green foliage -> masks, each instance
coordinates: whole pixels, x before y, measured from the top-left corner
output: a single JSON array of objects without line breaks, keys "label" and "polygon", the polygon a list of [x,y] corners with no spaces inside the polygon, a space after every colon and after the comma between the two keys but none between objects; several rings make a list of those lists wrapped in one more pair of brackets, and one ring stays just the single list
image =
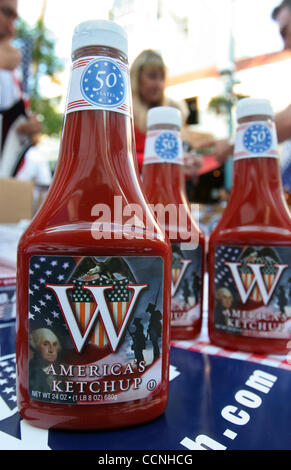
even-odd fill
[{"label": "green foliage", "polygon": [[30,37],[32,41],[31,66],[30,67],[31,71],[29,81],[29,93],[32,111],[40,114],[43,118],[43,133],[50,135],[56,135],[60,134],[62,125],[63,115],[57,111],[57,105],[60,101],[60,97],[50,99],[41,95],[39,88],[39,81],[42,76],[50,76],[53,80],[56,74],[63,70],[64,66],[62,61],[55,55],[55,40],[52,34],[46,27],[42,17],[40,18],[32,28],[22,19],[19,20],[17,30],[17,38],[21,40]]},{"label": "green foliage", "polygon": [[228,108],[236,104],[238,100],[242,99],[247,97],[247,95],[239,94],[232,94],[232,96],[231,97],[226,95],[217,95],[210,99],[208,106],[209,109],[216,112],[218,114],[222,114],[227,113]]},{"label": "green foliage", "polygon": [[42,125],[43,123],[43,133],[47,135],[54,136],[58,136],[60,133],[62,127],[63,115],[56,110],[56,105],[60,98],[52,99],[43,98],[41,99],[33,97],[32,96],[31,100],[31,109],[37,114],[42,116],[43,120]]}]

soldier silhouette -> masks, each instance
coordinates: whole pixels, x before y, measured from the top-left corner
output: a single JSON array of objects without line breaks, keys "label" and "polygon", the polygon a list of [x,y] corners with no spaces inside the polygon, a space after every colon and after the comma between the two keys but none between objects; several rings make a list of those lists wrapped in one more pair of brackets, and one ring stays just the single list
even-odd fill
[{"label": "soldier silhouette", "polygon": [[279,294],[277,294],[278,304],[281,312],[284,313],[285,308],[288,302],[285,291],[283,286],[279,286]]},{"label": "soldier silhouette", "polygon": [[183,297],[186,304],[188,303],[188,301],[190,294],[189,284],[187,279],[185,279],[183,285]]},{"label": "soldier silhouette", "polygon": [[162,334],[162,325],[161,321],[162,319],[162,315],[160,311],[156,309],[155,305],[149,302],[146,312],[149,312],[151,316],[148,327],[147,332],[153,346],[153,361],[154,361],[160,357],[160,351],[158,342]]},{"label": "soldier silhouette", "polygon": [[201,283],[200,277],[197,275],[195,271],[193,271],[191,276],[192,278],[192,288],[196,301],[198,301],[200,297]]},{"label": "soldier silhouette", "polygon": [[143,326],[141,323],[141,318],[135,318],[133,322],[133,323],[135,327],[135,331],[133,333],[129,332],[133,340],[132,348],[134,352],[137,363],[138,364],[143,361],[144,361],[143,350],[146,349],[146,338],[144,334]]}]

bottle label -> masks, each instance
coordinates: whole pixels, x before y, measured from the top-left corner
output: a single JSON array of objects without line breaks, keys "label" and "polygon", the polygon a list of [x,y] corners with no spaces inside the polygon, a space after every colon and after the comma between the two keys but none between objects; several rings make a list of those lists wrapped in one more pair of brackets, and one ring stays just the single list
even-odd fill
[{"label": "bottle label", "polygon": [[238,246],[217,246],[215,253],[215,295],[214,324],[215,328],[226,333],[236,334],[249,337],[286,339],[291,338],[291,290],[290,281],[291,277],[290,258],[290,247]]},{"label": "bottle label", "polygon": [[272,158],[278,158],[278,144],[276,131],[274,123],[263,121],[254,121],[239,125],[237,130],[236,137],[234,155],[234,161],[247,158],[267,157]]},{"label": "bottle label", "polygon": [[153,130],[147,132],[145,147],[144,158],[144,164],[157,163],[168,163],[183,164],[183,152],[182,145],[181,136],[180,132],[175,131],[171,131],[167,129],[160,130]]},{"label": "bottle label", "polygon": [[189,326],[194,324],[199,318],[201,314],[201,294],[202,260],[202,251],[200,246],[193,250],[181,250],[181,244],[172,244],[172,290],[171,313],[171,326]]},{"label": "bottle label", "polygon": [[52,403],[77,404],[101,404],[125,402],[145,398],[156,393],[161,389],[163,344],[162,338],[163,324],[163,259],[159,257],[93,257],[45,256],[32,256],[30,260],[29,295],[29,394],[32,399]]},{"label": "bottle label", "polygon": [[83,110],[108,110],[132,116],[131,95],[129,81],[129,73],[128,66],[119,60],[103,56],[91,56],[81,58],[74,61],[72,68],[71,80],[66,108],[66,113]]}]

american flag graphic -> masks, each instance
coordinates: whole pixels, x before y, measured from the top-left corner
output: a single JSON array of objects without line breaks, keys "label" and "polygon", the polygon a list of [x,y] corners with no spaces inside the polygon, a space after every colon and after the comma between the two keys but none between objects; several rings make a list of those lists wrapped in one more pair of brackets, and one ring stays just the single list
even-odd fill
[{"label": "american flag graphic", "polygon": [[[102,274],[98,279],[93,279],[89,281],[78,279],[71,280],[71,276],[75,269],[79,260],[69,257],[47,256],[31,257],[29,273],[30,274],[29,293],[29,319],[30,331],[40,328],[49,328],[60,338],[68,337],[68,330],[55,294],[51,289],[46,288],[46,284],[55,284],[59,285],[70,284],[75,284],[75,288],[69,291],[69,298],[81,331],[84,332],[95,310],[96,306],[91,293],[82,287],[88,285],[112,285],[114,288],[106,290],[105,295],[117,332],[121,325],[125,314],[128,309],[131,293],[126,287],[130,282],[127,278],[112,280]],[[108,344],[107,336],[99,316],[90,336],[90,342],[101,347]]]},{"label": "american flag graphic", "polygon": [[0,397],[9,408],[11,410],[17,407],[16,388],[16,361],[15,354],[10,354],[12,355],[2,357],[0,360]]},{"label": "american flag graphic", "polygon": [[46,256],[33,256],[30,261],[29,274],[29,321],[30,331],[39,328],[50,328],[57,334],[61,335],[66,334],[67,328],[56,298],[53,292],[45,287],[47,283],[58,284],[65,284],[76,265],[74,258],[68,257]]},{"label": "american flag graphic", "polygon": [[[238,269],[246,291],[248,290],[255,277],[253,272],[247,263],[264,264],[261,268],[262,277],[265,283],[266,290],[270,292],[277,273],[276,261],[278,263],[278,256],[272,248],[261,249],[243,247],[221,246],[216,249],[215,266],[215,288],[226,287],[231,290],[234,283],[230,269],[224,262],[240,262],[241,265]],[[257,302],[262,302],[262,297],[258,286],[256,283],[250,294],[250,300]],[[263,250],[268,250],[268,256],[262,255],[259,253]]]},{"label": "american flag graphic", "polygon": [[[112,285],[113,289],[105,291],[105,296],[118,332],[124,317],[128,309],[130,299],[129,298],[129,291],[126,286],[130,283],[128,279],[116,280],[110,280],[105,276],[102,275],[99,279],[90,281],[74,280],[75,289],[72,293],[72,303],[77,318],[82,329],[85,330],[94,312],[96,306],[95,305],[91,293],[82,288],[87,285]],[[108,342],[107,336],[101,320],[97,319],[96,325],[90,338],[91,343],[98,345],[100,347],[105,346]]]},{"label": "american flag graphic", "polygon": [[[263,263],[266,265],[261,268],[262,276],[268,291],[272,288],[272,285],[277,273],[277,269],[274,265],[274,262],[267,261],[262,258],[258,258],[254,261],[257,263]],[[254,277],[255,277],[253,273],[249,267],[248,267],[244,261],[240,269],[241,275],[244,285],[247,291],[253,281]],[[262,302],[262,297],[259,289],[256,284],[249,298],[257,302]]]},{"label": "american flag graphic", "polygon": [[228,262],[237,262],[238,259],[242,251],[241,247],[224,246],[220,246],[216,248],[215,259],[215,288],[225,287],[230,288],[234,283],[230,269],[223,263]]}]

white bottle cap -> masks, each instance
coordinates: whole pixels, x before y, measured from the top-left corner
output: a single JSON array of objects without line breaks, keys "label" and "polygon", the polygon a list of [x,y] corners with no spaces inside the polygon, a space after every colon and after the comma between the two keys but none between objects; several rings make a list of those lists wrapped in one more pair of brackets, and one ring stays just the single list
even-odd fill
[{"label": "white bottle cap", "polygon": [[239,100],[237,105],[236,114],[237,119],[240,119],[244,117],[256,115],[266,115],[272,118],[274,117],[274,113],[270,101],[266,99],[252,98],[245,98],[240,100]]},{"label": "white bottle cap", "polygon": [[73,52],[80,48],[88,46],[108,46],[119,50],[128,56],[128,40],[126,31],[118,24],[112,21],[106,20],[90,20],[81,23],[75,28],[72,41],[72,52]]},{"label": "white bottle cap", "polygon": [[175,125],[181,127],[182,123],[181,112],[179,109],[173,107],[165,106],[161,106],[159,107],[155,107],[150,109],[147,114],[147,127],[159,124],[166,124]]}]

